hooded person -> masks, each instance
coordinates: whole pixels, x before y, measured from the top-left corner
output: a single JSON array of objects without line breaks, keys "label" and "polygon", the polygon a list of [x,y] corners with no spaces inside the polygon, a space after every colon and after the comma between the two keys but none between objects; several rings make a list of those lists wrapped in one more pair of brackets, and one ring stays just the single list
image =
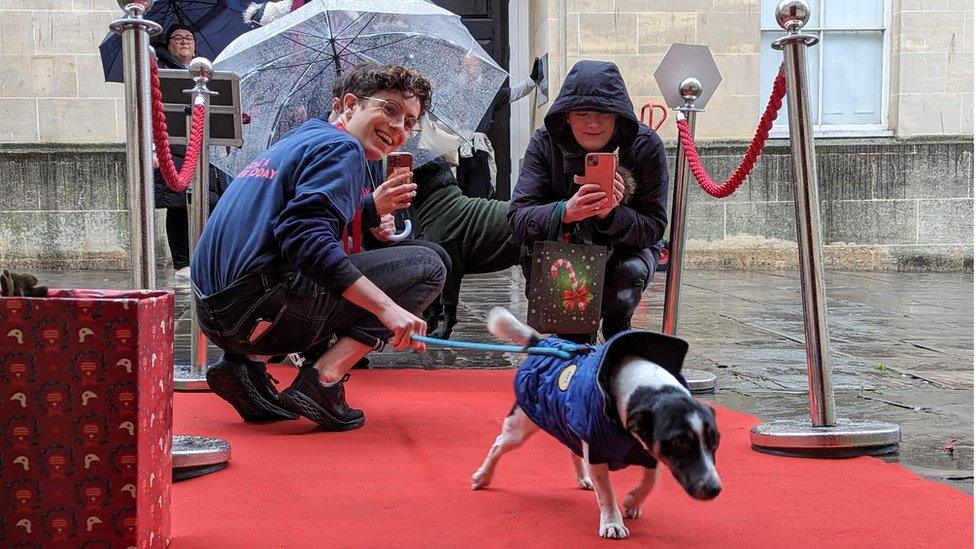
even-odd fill
[{"label": "hooded person", "polygon": [[[552,216],[561,210],[564,231],[570,233],[573,242],[589,241],[612,249],[607,265],[601,310],[602,330],[605,340],[630,327],[632,316],[654,272],[661,253],[662,238],[667,222],[667,195],[669,176],[665,146],[659,135],[638,120],[618,67],[610,62],[584,60],[576,63],[567,76],[545,119],[545,126],[536,131],[527,148],[508,212],[508,219],[515,237],[522,241],[520,261],[527,282],[531,271],[531,253],[534,242],[547,239]],[[597,184],[581,184],[586,153],[617,151],[620,168],[615,177],[613,196],[608,198]],[[593,340],[595,333],[582,338]]]}]

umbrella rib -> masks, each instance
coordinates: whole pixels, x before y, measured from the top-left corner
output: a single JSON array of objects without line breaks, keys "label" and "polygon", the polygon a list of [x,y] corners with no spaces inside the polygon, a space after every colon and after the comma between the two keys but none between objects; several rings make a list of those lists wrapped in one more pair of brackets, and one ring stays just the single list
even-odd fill
[{"label": "umbrella rib", "polygon": [[326,9],[325,13],[329,34],[329,38],[328,40],[333,53],[333,60],[337,75],[342,75],[341,66],[339,60],[338,53],[336,50],[336,45],[335,34],[333,30],[330,12]]},{"label": "umbrella rib", "polygon": [[359,30],[352,38],[352,41],[359,37],[379,14],[374,12],[367,13],[362,13],[354,19],[336,34],[335,36],[340,37],[351,27],[359,21],[368,15],[369,19],[365,21]]}]

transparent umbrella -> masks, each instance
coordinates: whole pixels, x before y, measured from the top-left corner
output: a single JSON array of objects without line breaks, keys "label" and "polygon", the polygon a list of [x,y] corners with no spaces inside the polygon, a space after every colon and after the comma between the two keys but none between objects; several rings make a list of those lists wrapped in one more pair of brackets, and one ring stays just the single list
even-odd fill
[{"label": "transparent umbrella", "polygon": [[[250,117],[250,123],[244,126],[243,148],[217,151],[211,157],[214,164],[234,175],[283,135],[311,117],[326,117],[331,109],[331,89],[338,75],[352,66],[368,61],[383,64],[397,64],[418,69],[430,80],[433,90],[430,117],[463,139],[469,139],[507,75],[474,39],[455,14],[422,0],[313,0],[302,8],[265,26],[242,35],[224,49],[215,62],[215,69],[237,73],[241,80],[242,111]],[[413,137],[404,148],[414,153],[416,168],[441,153],[419,148],[421,138]]]}]

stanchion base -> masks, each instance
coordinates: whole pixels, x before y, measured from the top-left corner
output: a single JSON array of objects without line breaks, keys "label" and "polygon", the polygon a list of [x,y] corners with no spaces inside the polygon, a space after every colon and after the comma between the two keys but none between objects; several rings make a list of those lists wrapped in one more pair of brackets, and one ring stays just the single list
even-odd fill
[{"label": "stanchion base", "polygon": [[763,453],[793,457],[845,458],[866,455],[881,455],[897,452],[901,438],[900,427],[891,423],[872,421],[858,421],[846,419],[838,419],[834,427],[812,427],[809,419],[776,421],[753,427],[750,436],[753,450]]},{"label": "stanchion base", "polygon": [[687,382],[689,389],[692,393],[714,393],[716,386],[716,375],[705,371],[692,369],[684,369],[681,373]]},{"label": "stanchion base", "polygon": [[178,363],[174,365],[174,373],[173,386],[175,391],[188,392],[207,392],[211,391],[205,377],[205,371],[200,373],[195,372],[190,364]]},{"label": "stanchion base", "polygon": [[199,436],[174,435],[172,441],[172,463],[174,480],[181,480],[200,476],[221,470],[226,468],[231,457],[231,450],[228,442],[221,439]]},{"label": "stanchion base", "polygon": [[172,478],[174,482],[191,479],[213,473],[227,468],[228,464],[227,462],[219,463],[219,464],[180,468],[174,468],[172,471]]}]

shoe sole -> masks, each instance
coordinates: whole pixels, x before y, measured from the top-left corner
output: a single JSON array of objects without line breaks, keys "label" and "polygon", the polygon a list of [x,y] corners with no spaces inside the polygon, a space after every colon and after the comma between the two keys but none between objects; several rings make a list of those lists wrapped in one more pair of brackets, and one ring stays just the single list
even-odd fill
[{"label": "shoe sole", "polygon": [[297,415],[269,401],[261,395],[246,374],[241,378],[234,369],[240,366],[227,363],[218,363],[208,370],[206,376],[208,386],[220,397],[231,404],[245,422],[266,422],[297,419]]},{"label": "shoe sole", "polygon": [[289,388],[280,393],[279,400],[282,406],[318,424],[324,429],[330,431],[347,431],[361,428],[365,422],[365,417],[347,421],[339,420],[304,394]]}]

